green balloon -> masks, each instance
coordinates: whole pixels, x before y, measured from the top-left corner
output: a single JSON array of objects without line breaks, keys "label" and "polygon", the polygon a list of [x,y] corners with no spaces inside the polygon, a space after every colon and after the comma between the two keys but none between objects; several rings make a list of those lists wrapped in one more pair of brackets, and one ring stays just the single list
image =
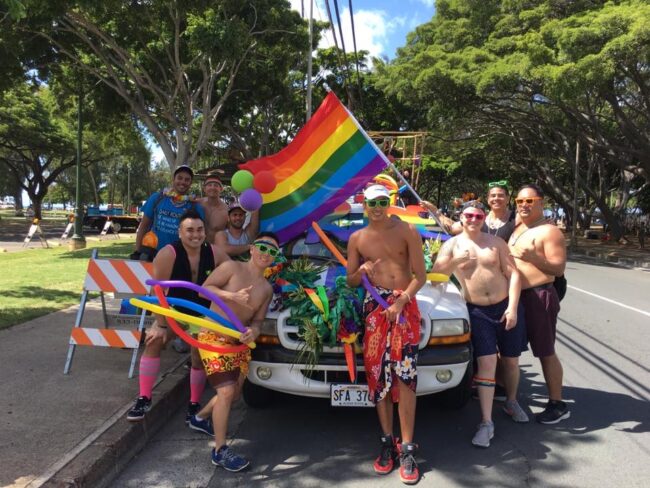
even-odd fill
[{"label": "green balloon", "polygon": [[231,186],[235,191],[240,193],[248,189],[253,187],[253,175],[250,171],[244,170],[238,170],[233,176],[231,182]]}]

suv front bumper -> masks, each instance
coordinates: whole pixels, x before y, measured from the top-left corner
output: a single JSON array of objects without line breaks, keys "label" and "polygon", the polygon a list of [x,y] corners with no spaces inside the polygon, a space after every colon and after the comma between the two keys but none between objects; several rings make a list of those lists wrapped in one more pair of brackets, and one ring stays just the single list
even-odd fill
[{"label": "suv front bumper", "polygon": [[[346,362],[341,354],[322,353],[318,364],[314,368],[310,377],[305,365],[296,363],[296,353],[277,346],[259,346],[253,352],[253,359],[250,364],[248,379],[252,383],[271,390],[300,396],[329,398],[331,383],[349,383]],[[469,343],[460,345],[427,347],[419,351],[417,369],[418,373],[417,396],[427,395],[444,391],[459,385],[464,376],[470,361],[472,352]],[[363,373],[364,369],[361,354],[357,354],[357,368],[361,381],[365,384]],[[448,378],[447,382],[441,382],[438,378]],[[265,368],[264,374],[260,374],[260,368]]]}]

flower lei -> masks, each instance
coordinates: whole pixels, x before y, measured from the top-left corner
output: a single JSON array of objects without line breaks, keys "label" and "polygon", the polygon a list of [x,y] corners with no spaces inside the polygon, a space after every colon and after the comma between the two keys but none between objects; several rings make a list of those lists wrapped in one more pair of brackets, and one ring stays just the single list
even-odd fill
[{"label": "flower lei", "polygon": [[197,197],[193,194],[182,195],[170,188],[165,188],[163,191],[163,195],[171,199],[175,203],[180,203],[190,201],[195,201]]}]

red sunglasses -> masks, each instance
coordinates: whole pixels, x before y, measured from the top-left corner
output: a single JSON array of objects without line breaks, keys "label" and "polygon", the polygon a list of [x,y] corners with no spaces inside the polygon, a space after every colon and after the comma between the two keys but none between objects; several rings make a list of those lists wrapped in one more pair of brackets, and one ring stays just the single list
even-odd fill
[{"label": "red sunglasses", "polygon": [[465,212],[467,213],[463,213],[463,215],[466,219],[471,220],[475,220],[480,221],[484,219],[485,215],[482,213],[475,213]]}]

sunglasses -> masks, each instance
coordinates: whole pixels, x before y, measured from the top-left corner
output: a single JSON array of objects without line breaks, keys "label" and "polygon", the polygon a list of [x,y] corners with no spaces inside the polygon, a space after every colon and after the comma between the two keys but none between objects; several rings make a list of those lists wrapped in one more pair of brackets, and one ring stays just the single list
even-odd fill
[{"label": "sunglasses", "polygon": [[529,205],[532,205],[535,201],[544,199],[541,197],[529,197],[527,198],[516,198],[515,201],[517,205],[522,205],[525,203]]},{"label": "sunglasses", "polygon": [[374,200],[365,200],[366,205],[370,208],[374,208],[378,206],[382,208],[387,208],[391,202],[387,199],[376,199]]},{"label": "sunglasses", "polygon": [[467,212],[462,214],[465,218],[469,220],[473,220],[482,221],[485,217],[485,215],[481,213],[475,213]]},{"label": "sunglasses", "polygon": [[280,250],[279,249],[263,243],[259,242],[258,243],[254,243],[254,245],[261,253],[270,255],[270,256],[275,258],[276,257],[280,254]]},{"label": "sunglasses", "polygon": [[489,188],[498,187],[507,187],[508,183],[507,180],[501,180],[499,181],[489,182],[488,185]]}]

